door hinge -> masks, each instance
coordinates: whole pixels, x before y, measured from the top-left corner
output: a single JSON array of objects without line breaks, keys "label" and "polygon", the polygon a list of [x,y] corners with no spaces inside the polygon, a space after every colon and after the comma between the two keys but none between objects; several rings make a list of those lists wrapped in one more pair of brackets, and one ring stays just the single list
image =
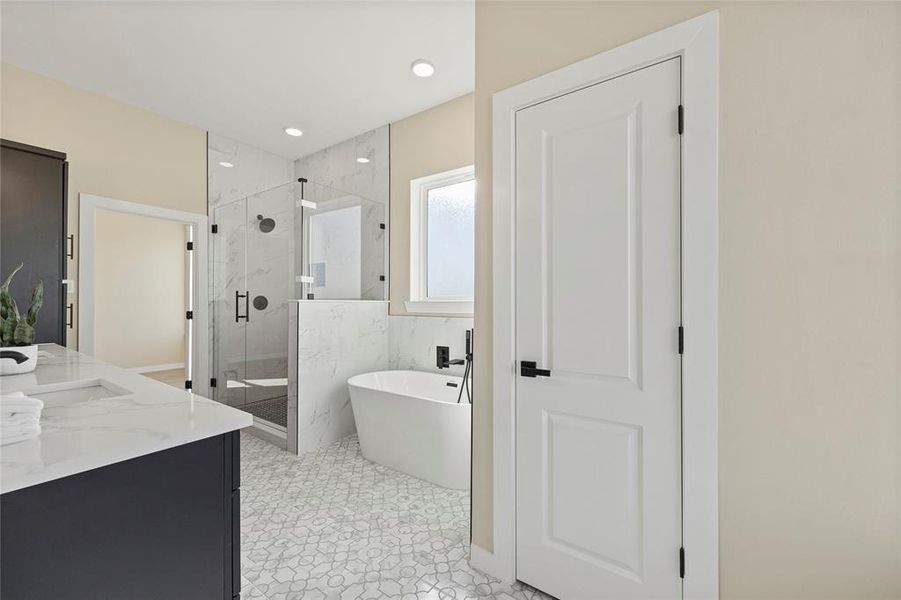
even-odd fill
[{"label": "door hinge", "polygon": [[194,245],[193,241],[189,241],[186,243],[186,247],[188,251],[193,251],[194,249]]},{"label": "door hinge", "polygon": [[680,355],[684,354],[684,328],[681,324],[678,328],[678,352]]},{"label": "door hinge", "polygon": [[213,234],[217,234],[218,232],[218,224],[212,224],[211,227],[211,231]]},{"label": "door hinge", "polygon": [[185,383],[185,389],[187,390],[191,390],[192,388],[192,381],[190,380],[186,380]]},{"label": "door hinge", "polygon": [[186,311],[186,319],[191,320],[193,319],[193,311],[189,310],[190,311]]},{"label": "door hinge", "polygon": [[677,109],[678,121],[678,134],[681,135],[684,133],[684,107],[680,104]]},{"label": "door hinge", "polygon": [[685,552],[684,547],[680,547],[679,552],[679,576],[684,579],[685,575]]},{"label": "door hinge", "polygon": [[214,387],[213,388],[217,387],[217,379],[215,378],[211,378],[210,381],[210,387]]}]

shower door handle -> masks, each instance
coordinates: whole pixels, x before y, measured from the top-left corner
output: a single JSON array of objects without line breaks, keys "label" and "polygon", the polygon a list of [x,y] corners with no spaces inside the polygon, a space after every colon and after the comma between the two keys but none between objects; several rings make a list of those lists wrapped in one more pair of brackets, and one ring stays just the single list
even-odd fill
[{"label": "shower door handle", "polygon": [[[238,323],[242,319],[249,321],[248,314],[249,316],[247,300],[249,293],[245,291],[245,293],[243,294],[236,290],[235,293],[235,322]],[[244,297],[245,303],[245,314],[240,316],[239,304],[239,300]]]}]

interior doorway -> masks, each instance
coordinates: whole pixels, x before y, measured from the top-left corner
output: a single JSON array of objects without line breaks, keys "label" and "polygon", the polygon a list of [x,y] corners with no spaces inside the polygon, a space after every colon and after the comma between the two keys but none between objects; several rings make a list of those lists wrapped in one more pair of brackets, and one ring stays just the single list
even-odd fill
[{"label": "interior doorway", "polygon": [[[183,387],[187,380],[185,340],[191,327],[185,318],[186,294],[190,284],[186,279],[186,226],[176,222],[145,216],[99,209],[96,213],[95,232],[95,312],[101,317],[95,320],[94,339],[96,358],[133,370],[177,387]],[[141,344],[134,344],[133,339],[141,339]]]},{"label": "interior doorway", "polygon": [[205,263],[207,217],[118,200],[80,194],[79,244],[81,260],[79,267],[79,350],[168,384],[205,395],[208,387],[206,320],[206,269],[196,267]]}]

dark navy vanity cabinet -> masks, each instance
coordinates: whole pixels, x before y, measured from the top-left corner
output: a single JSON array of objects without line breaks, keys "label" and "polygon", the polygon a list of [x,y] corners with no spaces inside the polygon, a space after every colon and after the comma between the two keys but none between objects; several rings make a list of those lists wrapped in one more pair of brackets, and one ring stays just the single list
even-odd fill
[{"label": "dark navy vanity cabinet", "polygon": [[213,600],[239,598],[240,588],[240,512],[239,433],[234,431],[3,494],[0,498],[0,596],[5,600]]}]

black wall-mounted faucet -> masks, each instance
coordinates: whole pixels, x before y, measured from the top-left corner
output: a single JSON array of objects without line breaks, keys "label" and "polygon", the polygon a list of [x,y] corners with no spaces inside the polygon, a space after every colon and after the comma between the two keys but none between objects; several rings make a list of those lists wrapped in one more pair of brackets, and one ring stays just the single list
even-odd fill
[{"label": "black wall-mounted faucet", "polygon": [[465,359],[458,359],[450,360],[449,346],[437,346],[437,359],[436,364],[438,369],[443,369],[453,365],[461,365],[465,364]]}]

